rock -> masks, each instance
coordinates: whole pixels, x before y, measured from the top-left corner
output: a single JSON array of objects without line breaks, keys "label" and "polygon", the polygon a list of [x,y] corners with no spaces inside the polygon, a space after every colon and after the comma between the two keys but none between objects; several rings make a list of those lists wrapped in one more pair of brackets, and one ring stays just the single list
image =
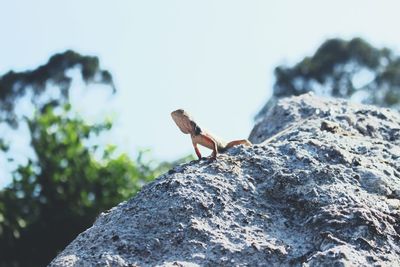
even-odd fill
[{"label": "rock", "polygon": [[250,140],[257,145],[250,147],[234,147],[225,154],[220,154],[216,161],[195,161],[178,166],[144,187],[137,196],[101,214],[92,227],[83,232],[62,252],[51,262],[51,266],[271,266],[400,266],[400,115],[394,111],[369,106],[352,104],[345,101],[322,99],[308,94],[278,101],[267,110],[250,135]]}]

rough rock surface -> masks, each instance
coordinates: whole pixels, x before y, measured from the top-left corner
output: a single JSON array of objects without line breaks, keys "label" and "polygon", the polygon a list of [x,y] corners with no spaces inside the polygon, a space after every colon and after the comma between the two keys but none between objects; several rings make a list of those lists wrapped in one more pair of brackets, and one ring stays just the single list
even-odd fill
[{"label": "rough rock surface", "polygon": [[178,166],[153,182],[145,186],[137,196],[100,215],[92,227],[79,235],[50,265],[61,266],[232,266],[400,266],[400,115],[396,112],[369,106],[351,104],[344,101],[322,99],[309,95],[281,100],[267,110],[263,118],[253,129],[250,140],[258,144],[251,147],[236,147],[221,155],[214,161],[201,160]]}]

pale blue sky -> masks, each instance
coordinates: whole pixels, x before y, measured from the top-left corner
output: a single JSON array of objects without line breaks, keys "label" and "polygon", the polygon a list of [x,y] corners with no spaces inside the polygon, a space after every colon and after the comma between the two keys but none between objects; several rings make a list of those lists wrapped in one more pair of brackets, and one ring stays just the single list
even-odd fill
[{"label": "pale blue sky", "polygon": [[360,35],[378,47],[384,45],[397,50],[400,43],[399,16],[400,5],[398,1],[329,1],[312,0],[308,1],[204,0],[200,1],[184,0],[177,1],[161,0],[124,1],[78,0],[61,1],[49,0],[36,1],[0,0],[0,29],[2,40],[0,52],[0,74],[12,69],[17,71],[33,68],[45,62],[53,54],[71,48],[81,53],[99,56],[103,67],[112,71],[119,92],[110,108],[102,112],[105,103],[88,95],[73,98],[77,108],[92,119],[94,113],[114,113],[117,125],[107,141],[118,144],[124,151],[134,155],[138,148],[151,148],[158,159],[174,159],[192,152],[191,143],[188,136],[183,136],[173,123],[168,113],[177,108],[184,108],[190,111],[201,124],[226,139],[247,137],[252,127],[253,117],[269,97],[274,79],[272,73],[275,66],[284,63],[293,63],[314,51],[316,47],[328,37],[338,37],[349,38]]}]

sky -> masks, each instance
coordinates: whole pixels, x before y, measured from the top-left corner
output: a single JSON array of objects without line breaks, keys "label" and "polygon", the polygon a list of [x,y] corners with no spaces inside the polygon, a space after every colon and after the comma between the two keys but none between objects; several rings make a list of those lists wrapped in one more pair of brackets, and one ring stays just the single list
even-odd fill
[{"label": "sky", "polygon": [[[0,54],[0,75],[10,70],[21,71],[34,68],[46,62],[51,55],[71,49],[86,55],[95,55],[100,58],[101,66],[112,73],[119,93],[112,97],[106,93],[99,96],[89,91],[82,93],[82,82],[75,82],[72,100],[77,111],[89,120],[97,120],[109,115],[115,120],[115,127],[104,142],[116,144],[122,151],[134,156],[139,149],[150,148],[155,158],[162,160],[173,160],[193,152],[189,136],[184,136],[171,120],[170,112],[178,108],[184,108],[196,118],[201,126],[208,129],[227,140],[247,138],[252,128],[254,116],[268,100],[274,80],[273,69],[279,64],[292,64],[311,54],[326,38],[339,37],[343,38],[362,37],[377,47],[386,46],[397,51],[400,43],[399,24],[400,1],[344,0],[332,1],[308,0],[304,1],[226,0],[145,0],[140,1],[130,0],[109,1],[101,0],[79,0],[59,1],[49,0],[27,1],[16,0],[10,1],[0,0],[0,31],[2,39]],[[20,143],[20,157],[27,157],[22,144],[29,144],[29,139],[14,141]],[[0,186],[6,182],[0,178]],[[0,162],[0,169],[6,166]]]}]

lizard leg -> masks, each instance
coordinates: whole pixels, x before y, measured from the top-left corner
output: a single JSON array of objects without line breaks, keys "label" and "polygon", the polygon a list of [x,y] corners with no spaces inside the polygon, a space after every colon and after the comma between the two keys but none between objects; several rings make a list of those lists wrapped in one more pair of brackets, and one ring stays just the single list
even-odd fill
[{"label": "lizard leg", "polygon": [[[215,140],[206,135],[202,135],[202,138],[206,140],[209,144],[211,144],[211,149],[213,150],[212,154],[211,155],[211,159],[216,159],[216,157],[218,153],[218,149],[217,142],[215,142]],[[204,146],[209,147],[210,147],[210,146],[206,145],[207,144],[203,144]]]},{"label": "lizard leg", "polygon": [[225,149],[228,149],[234,146],[240,145],[242,144],[246,146],[252,146],[252,143],[246,139],[241,139],[243,140],[236,140],[232,141],[227,144]]},{"label": "lizard leg", "polygon": [[197,156],[198,156],[199,160],[202,158],[201,154],[198,148],[197,143],[193,142],[193,146]]}]

